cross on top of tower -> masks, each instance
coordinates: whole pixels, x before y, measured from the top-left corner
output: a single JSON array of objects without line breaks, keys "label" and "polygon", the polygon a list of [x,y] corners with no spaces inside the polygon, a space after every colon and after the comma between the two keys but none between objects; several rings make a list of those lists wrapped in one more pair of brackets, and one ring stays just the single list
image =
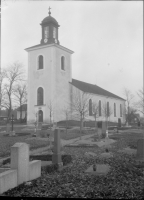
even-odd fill
[{"label": "cross on top of tower", "polygon": [[51,14],[50,9],[51,9],[49,6],[49,12],[48,13],[50,17]]}]

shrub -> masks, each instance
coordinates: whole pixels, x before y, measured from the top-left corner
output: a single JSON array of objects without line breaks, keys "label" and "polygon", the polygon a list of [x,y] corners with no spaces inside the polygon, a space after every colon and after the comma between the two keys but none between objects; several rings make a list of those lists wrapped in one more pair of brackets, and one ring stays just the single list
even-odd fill
[{"label": "shrub", "polygon": [[31,135],[31,133],[16,133],[16,136],[22,136]]},{"label": "shrub", "polygon": [[41,167],[43,168],[41,169],[48,173],[50,173],[58,170],[58,166],[59,168],[58,164],[52,164],[50,165]]},{"label": "shrub", "polygon": [[[46,154],[48,155],[30,155],[29,159],[30,161],[35,160],[48,161],[52,161],[52,155],[50,154]],[[62,161],[64,166],[71,162],[72,160],[72,159],[71,155],[62,155]],[[51,171],[50,172],[54,170],[54,171],[57,170],[57,166],[53,165],[46,166],[48,167],[46,170],[47,172]],[[2,164],[4,165],[10,163],[10,158],[6,158],[8,159],[3,160]],[[49,166],[50,166],[52,167],[49,168]]]},{"label": "shrub", "polygon": [[47,161],[51,161],[52,159],[52,155],[50,154],[46,154],[48,155],[30,155],[30,160],[38,160]]},{"label": "shrub", "polygon": [[62,159],[63,165],[66,165],[72,161],[72,159],[71,155],[62,155]]},{"label": "shrub", "polygon": [[4,165],[8,163],[10,163],[10,158],[6,158],[8,159],[3,160],[2,164]]}]

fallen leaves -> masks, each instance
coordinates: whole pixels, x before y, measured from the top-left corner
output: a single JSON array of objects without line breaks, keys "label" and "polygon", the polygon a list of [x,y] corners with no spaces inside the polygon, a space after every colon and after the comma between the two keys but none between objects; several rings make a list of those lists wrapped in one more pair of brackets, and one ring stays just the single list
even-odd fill
[{"label": "fallen leaves", "polygon": [[[109,151],[113,152],[113,157],[106,159],[102,158],[98,156],[106,150],[102,148],[88,147],[64,147],[64,151],[72,156],[72,162],[70,166],[68,166],[59,172],[53,172],[52,174],[48,174],[43,172],[41,177],[35,180],[33,180],[31,185],[27,185],[23,184],[11,190],[6,192],[5,195],[13,196],[17,196],[24,197],[22,196],[35,197],[62,198],[97,198],[101,199],[105,198],[114,199],[142,199],[143,197],[144,191],[143,187],[144,183],[143,166],[139,167],[136,162],[133,158],[133,156],[117,152],[120,148],[124,148],[127,144],[127,139],[125,140],[124,136],[118,139],[117,142],[112,144],[112,147]],[[99,164],[109,164],[111,168],[110,172],[105,176],[98,176],[88,175],[84,173],[87,168],[95,163],[95,162]],[[95,157],[91,156],[85,156],[86,151],[95,153],[97,155]]]}]

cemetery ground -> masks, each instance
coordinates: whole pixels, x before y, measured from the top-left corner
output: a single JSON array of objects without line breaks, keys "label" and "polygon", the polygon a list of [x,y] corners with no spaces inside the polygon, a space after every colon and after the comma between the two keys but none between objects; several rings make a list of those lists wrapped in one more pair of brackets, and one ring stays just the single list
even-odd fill
[{"label": "cemetery ground", "polygon": [[[101,198],[105,199],[109,198],[124,199],[142,199],[144,195],[144,166],[142,162],[138,163],[135,159],[135,156],[131,150],[127,155],[126,151],[121,151],[127,148],[133,150],[137,150],[137,140],[144,137],[143,130],[133,130],[119,131],[119,133],[110,133],[109,138],[114,140],[115,142],[107,146],[93,146],[79,145],[74,147],[68,145],[63,147],[63,152],[68,155],[71,155],[72,159],[70,163],[65,166],[61,171],[56,168],[52,171],[48,171],[46,167],[43,167],[41,177],[27,183],[24,183],[2,194],[2,196],[34,197],[67,198]],[[98,164],[108,164],[110,167],[110,171],[105,175],[96,175],[84,173],[88,168],[95,163]],[[42,160],[50,157],[49,151],[41,153],[38,157]],[[102,153],[106,152],[106,148],[114,156],[110,157],[101,157]],[[88,134],[89,130],[85,133]],[[79,136],[79,132],[77,135]]]},{"label": "cemetery ground", "polygon": [[[0,158],[10,156],[10,148],[17,142],[24,142],[30,145],[30,150],[39,149],[37,148],[45,147],[49,145],[49,142],[47,134],[50,134],[50,130],[45,130],[41,131],[41,138],[45,138],[47,139],[40,140],[40,138],[36,138],[31,136],[35,133],[34,130],[34,126],[21,126],[19,125],[14,127],[15,133],[16,131],[16,136],[12,137],[10,137],[8,136],[10,135],[5,132],[6,128],[5,126],[0,127]],[[80,132],[78,127],[76,127],[68,131],[68,133],[66,133],[65,129],[61,129],[61,139],[67,140],[79,137],[81,136]],[[93,129],[83,131],[82,135],[87,135],[91,133],[95,133]],[[51,136],[53,139],[53,130]]]}]

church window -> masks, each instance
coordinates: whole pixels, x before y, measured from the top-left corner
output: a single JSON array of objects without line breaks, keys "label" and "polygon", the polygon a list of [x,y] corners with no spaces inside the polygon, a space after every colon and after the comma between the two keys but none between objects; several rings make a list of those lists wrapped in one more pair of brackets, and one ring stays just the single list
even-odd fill
[{"label": "church window", "polygon": [[53,38],[56,38],[56,29],[57,28],[53,27]]},{"label": "church window", "polygon": [[89,103],[89,116],[92,116],[92,100],[90,98]]},{"label": "church window", "polygon": [[41,54],[38,58],[38,69],[43,69],[43,56]]},{"label": "church window", "polygon": [[45,39],[49,38],[49,27],[47,26],[48,27],[44,27],[44,37]]},{"label": "church window", "polygon": [[43,105],[43,101],[44,97],[43,99],[44,94],[43,89],[42,87],[39,87],[37,91],[37,105]]},{"label": "church window", "polygon": [[99,99],[99,116],[101,116],[101,101]]},{"label": "church window", "polygon": [[61,58],[61,70],[65,70],[65,57],[63,55]]},{"label": "church window", "polygon": [[107,116],[109,116],[109,102],[107,102]]},{"label": "church window", "polygon": [[120,103],[120,117],[122,117],[122,105]]},{"label": "church window", "polygon": [[116,117],[116,104],[114,102],[114,117]]},{"label": "church window", "polygon": [[43,122],[43,112],[44,111],[40,110],[38,112],[38,122]]}]

